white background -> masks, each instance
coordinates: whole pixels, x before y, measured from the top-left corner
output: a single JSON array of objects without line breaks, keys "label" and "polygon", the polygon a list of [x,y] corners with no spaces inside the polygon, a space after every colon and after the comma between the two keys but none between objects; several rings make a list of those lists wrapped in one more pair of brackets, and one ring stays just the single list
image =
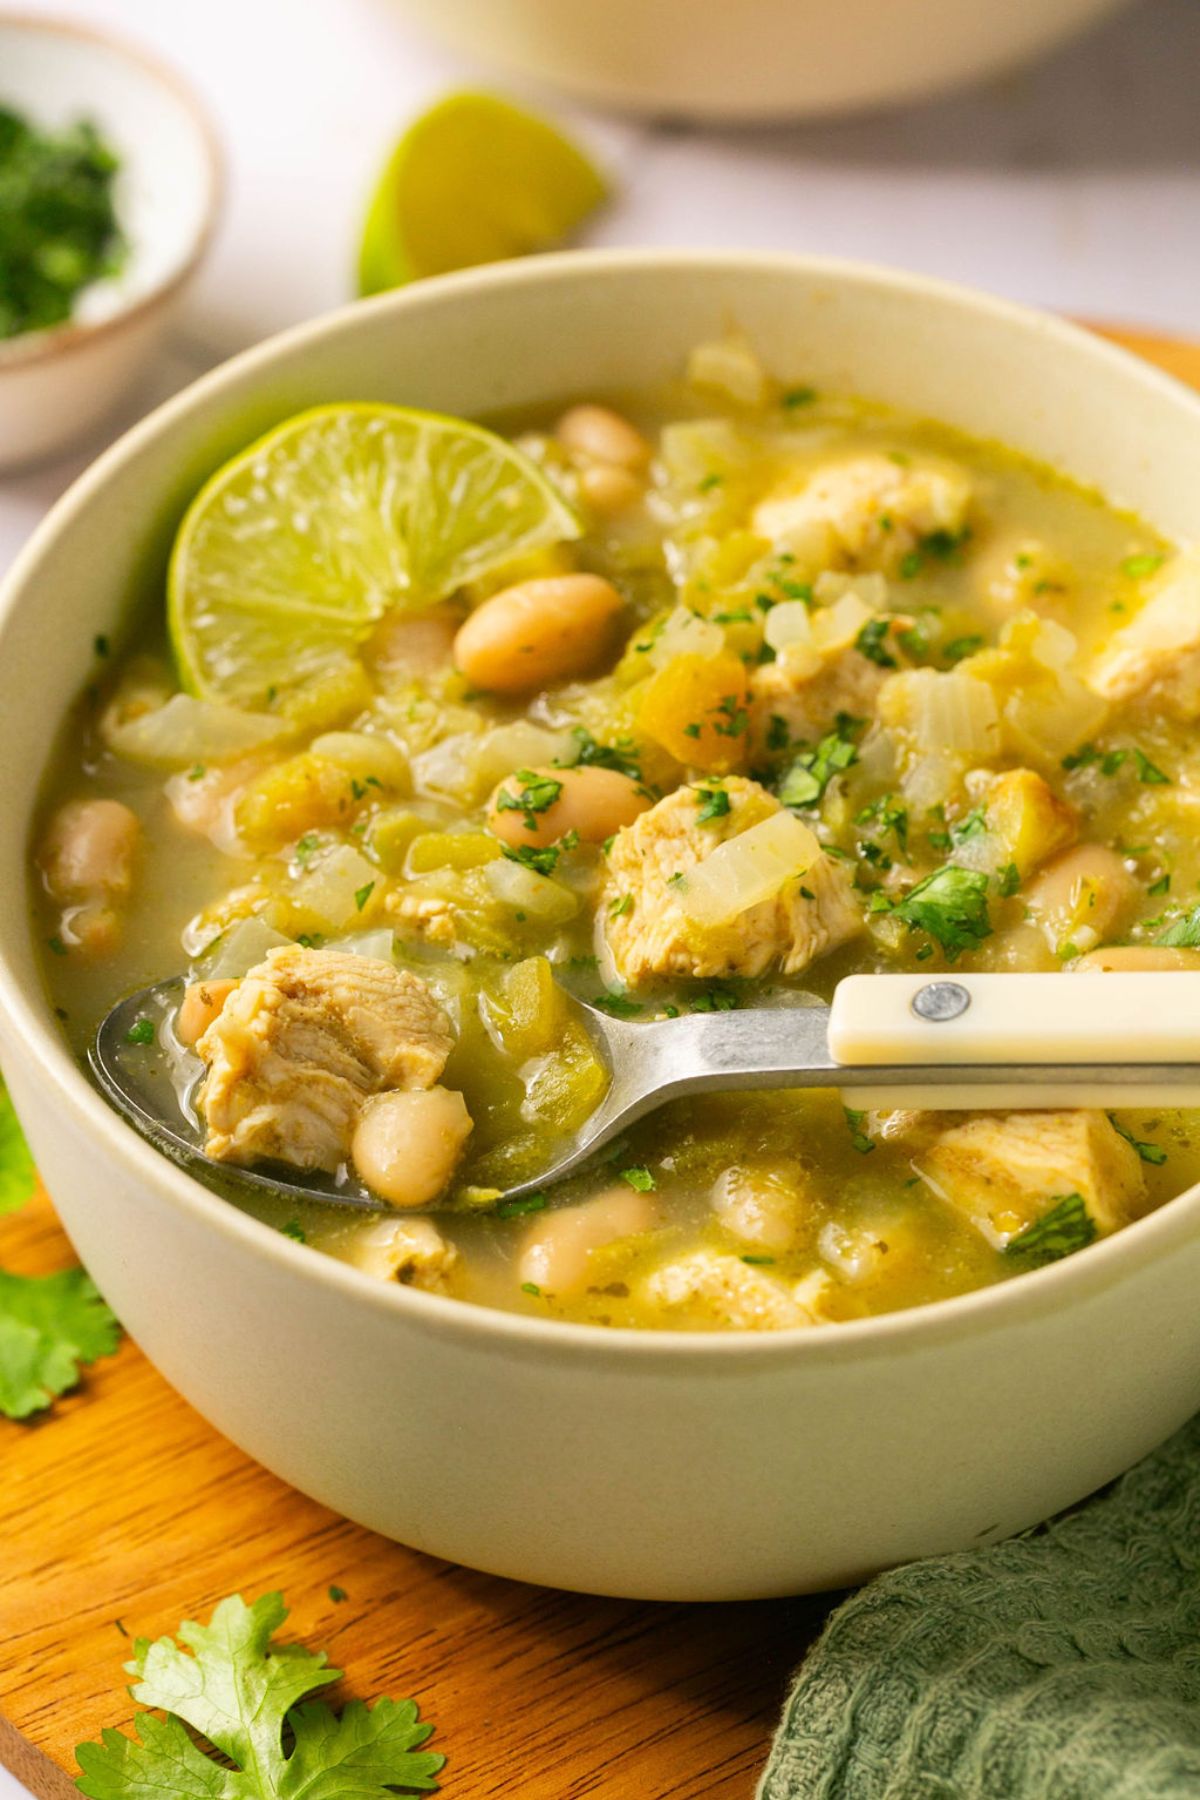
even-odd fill
[{"label": "white background", "polygon": [[[857,256],[962,280],[1087,317],[1200,335],[1200,0],[1145,0],[1038,66],[990,86],[899,113],[773,129],[725,130],[643,124],[583,113],[549,97],[543,103],[569,120],[613,172],[619,197],[589,231],[588,242],[765,246]],[[280,327],[351,298],[351,271],[363,206],[374,173],[410,113],[448,86],[481,79],[480,72],[412,35],[396,0],[24,0],[20,11],[71,15],[135,37],[187,73],[216,118],[229,160],[229,187],[221,232],[168,350],[129,403],[127,419],[228,354]],[[0,573],[46,507],[99,446],[92,444],[68,461],[0,482]],[[128,1714],[120,1672],[113,1664],[113,1722]],[[0,1770],[0,1800],[25,1793]]]}]

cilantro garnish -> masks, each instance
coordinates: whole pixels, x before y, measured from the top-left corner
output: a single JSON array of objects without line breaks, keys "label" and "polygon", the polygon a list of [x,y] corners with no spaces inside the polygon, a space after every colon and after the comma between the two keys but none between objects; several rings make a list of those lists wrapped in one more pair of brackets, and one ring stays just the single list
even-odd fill
[{"label": "cilantro garnish", "polygon": [[739,1009],[743,1003],[743,995],[730,984],[713,983],[710,987],[696,995],[689,1002],[689,1011],[696,1013],[718,1012]]},{"label": "cilantro garnish", "polygon": [[1185,948],[1200,947],[1200,905],[1188,913],[1175,920],[1156,936],[1154,941],[1157,945]]},{"label": "cilantro garnish", "polygon": [[844,1107],[843,1109],[853,1148],[861,1154],[868,1154],[874,1151],[876,1144],[863,1128],[867,1115],[865,1111]]},{"label": "cilantro garnish", "polygon": [[309,832],[303,835],[297,841],[295,847],[295,859],[302,867],[306,866],[319,846],[319,838],[315,833]]},{"label": "cilantro garnish", "polygon": [[1139,782],[1149,785],[1169,785],[1172,778],[1155,765],[1139,747],[1115,748],[1103,752],[1094,744],[1088,743],[1062,758],[1061,766],[1068,771],[1094,766],[1106,777],[1114,777],[1132,757]]},{"label": "cilantro garnish", "polygon": [[347,1591],[335,1584],[331,1584],[328,1589],[328,1594],[332,1603],[339,1604],[345,1602],[349,1597]]},{"label": "cilantro garnish", "polygon": [[923,560],[919,551],[913,550],[904,555],[899,565],[899,573],[901,578],[905,580],[914,579],[920,572]]},{"label": "cilantro garnish", "polygon": [[886,794],[861,810],[856,816],[856,823],[862,825],[874,824],[884,833],[891,830],[902,853],[906,853],[908,845],[908,808],[892,796]]},{"label": "cilantro garnish", "polygon": [[1097,1235],[1097,1228],[1080,1193],[1072,1193],[1061,1198],[1043,1215],[1011,1239],[1004,1247],[1002,1255],[1028,1268],[1036,1268],[1057,1260],[1089,1245]]},{"label": "cilantro garnish", "polygon": [[865,658],[886,669],[896,669],[899,665],[889,646],[889,635],[892,621],[885,617],[876,617],[863,625],[857,636],[854,647]]},{"label": "cilantro garnish", "polygon": [[977,634],[969,634],[953,640],[944,646],[941,653],[944,661],[951,666],[975,654],[984,647],[985,641],[984,636]]},{"label": "cilantro garnish", "polygon": [[765,741],[765,747],[768,752],[777,753],[787,749],[790,739],[787,721],[782,715],[774,714],[769,718]]},{"label": "cilantro garnish", "polygon": [[769,1255],[761,1255],[749,1253],[744,1253],[739,1257],[743,1263],[753,1266],[765,1266],[774,1265],[776,1258]]},{"label": "cilantro garnish", "polygon": [[155,1040],[155,1028],[152,1020],[143,1016],[137,1020],[126,1033],[126,1041],[131,1044],[144,1046],[152,1044]]},{"label": "cilantro garnish", "polygon": [[562,783],[552,777],[541,775],[528,769],[518,769],[513,779],[523,785],[516,795],[504,787],[500,790],[496,802],[497,811],[516,811],[522,814],[524,827],[531,832],[537,830],[537,815],[543,813],[556,802],[562,792]]},{"label": "cilantro garnish", "polygon": [[0,107],[0,340],[67,322],[82,289],[121,268],[126,248],[115,210],[113,191],[119,164],[113,149],[90,122],[83,121],[52,131],[40,131],[13,110]]},{"label": "cilantro garnish", "polygon": [[531,1281],[521,1283],[521,1291],[534,1297],[540,1297],[542,1291],[540,1285]]},{"label": "cilantro garnish", "polygon": [[912,928],[924,930],[939,943],[948,962],[954,963],[962,952],[976,949],[992,932],[987,903],[988,876],[984,872],[965,869],[951,863],[920,881],[900,900],[890,905],[886,902],[875,910],[889,910]]},{"label": "cilantro garnish", "polygon": [[961,844],[986,833],[988,828],[985,814],[982,808],[974,808],[951,826],[951,839],[954,844]]},{"label": "cilantro garnish", "polygon": [[641,781],[641,765],[631,746],[623,739],[616,747],[598,742],[586,728],[578,726],[573,728],[572,734],[576,741],[577,749],[572,759],[562,766],[593,766],[612,769],[636,781]]},{"label": "cilantro garnish", "polygon": [[36,1177],[32,1156],[6,1089],[0,1080],[0,1214],[16,1210],[32,1196],[36,1186]]},{"label": "cilantro garnish", "polygon": [[782,405],[789,410],[811,405],[818,398],[818,391],[815,387],[805,385],[790,389],[784,392],[781,397]]},{"label": "cilantro garnish", "polygon": [[503,856],[542,875],[549,876],[553,873],[561,854],[577,845],[579,841],[579,833],[572,829],[554,844],[540,847],[525,845],[515,847],[507,845],[501,845]]},{"label": "cilantro garnish", "polygon": [[431,1792],[445,1757],[419,1748],[432,1733],[412,1700],[350,1701],[337,1715],[326,1702],[304,1698],[341,1677],[342,1671],[329,1667],[325,1653],[272,1642],[288,1614],[281,1595],[271,1592],[249,1606],[237,1595],[221,1600],[207,1625],[187,1621],[178,1630],[183,1649],[170,1637],[136,1640],[128,1672],[139,1678],[130,1693],[140,1705],[165,1711],[165,1719],[143,1711],[135,1720],[136,1737],[105,1730],[101,1741],[77,1745],[78,1789],[92,1800],[144,1800],[147,1795],[203,1797],[207,1800],[278,1800],[282,1796],[345,1796],[347,1800],[390,1800],[396,1790]]},{"label": "cilantro garnish", "polygon": [[590,1004],[618,1018],[630,1018],[639,1014],[643,1009],[640,1003],[630,1000],[625,994],[618,991],[606,991],[591,998]]},{"label": "cilantro garnish", "polygon": [[731,811],[729,794],[721,788],[696,787],[698,812],[696,821],[702,825],[712,823],[728,815]]},{"label": "cilantro garnish", "polygon": [[49,1406],[54,1397],[78,1384],[81,1366],[115,1350],[119,1334],[119,1324],[82,1268],[74,1268],[44,1277],[25,1277],[0,1270],[0,1412],[12,1419],[23,1419]]},{"label": "cilantro garnish", "polygon": [[1009,863],[997,874],[997,884],[999,893],[1002,898],[1009,898],[1017,893],[1021,885],[1021,875],[1017,863]]},{"label": "cilantro garnish", "polygon": [[1145,578],[1157,571],[1164,561],[1164,556],[1159,553],[1145,553],[1129,556],[1120,563],[1121,572],[1128,577],[1136,580]]},{"label": "cilantro garnish", "polygon": [[307,1236],[298,1219],[291,1217],[280,1229],[282,1234],[299,1243],[303,1244],[307,1243]]},{"label": "cilantro garnish", "polygon": [[722,698],[713,712],[723,716],[720,720],[714,722],[714,730],[716,734],[733,738],[744,734],[748,725],[748,713],[737,695],[727,695]]},{"label": "cilantro garnish", "polygon": [[620,1171],[621,1179],[637,1192],[647,1192],[655,1190],[657,1185],[655,1178],[648,1168],[644,1166],[633,1166]]},{"label": "cilantro garnish", "polygon": [[1142,1161],[1155,1166],[1161,1166],[1167,1159],[1167,1152],[1160,1146],[1151,1141],[1137,1139],[1111,1112],[1108,1116],[1114,1129],[1135,1150]]},{"label": "cilantro garnish", "polygon": [[777,789],[778,797],[784,805],[794,809],[810,809],[819,803],[832,779],[858,761],[858,750],[839,720],[839,729],[823,738],[814,748],[802,751],[796,756],[782,777]]},{"label": "cilantro garnish", "polygon": [[540,1191],[524,1196],[500,1202],[495,1209],[495,1216],[499,1218],[511,1218],[543,1210],[548,1204],[546,1195]]},{"label": "cilantro garnish", "polygon": [[1168,874],[1164,874],[1147,886],[1147,895],[1154,897],[1166,894],[1170,891],[1172,877]]},{"label": "cilantro garnish", "polygon": [[354,896],[356,910],[361,913],[374,891],[376,884],[373,879],[355,891]]}]

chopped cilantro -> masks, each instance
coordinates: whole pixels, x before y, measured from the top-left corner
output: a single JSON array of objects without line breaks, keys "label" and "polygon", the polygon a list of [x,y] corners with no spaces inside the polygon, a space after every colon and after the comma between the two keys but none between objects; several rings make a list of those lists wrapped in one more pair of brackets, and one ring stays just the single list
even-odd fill
[{"label": "chopped cilantro", "polygon": [[695,720],[684,725],[683,730],[684,734],[694,740],[700,737],[702,727],[700,723]]},{"label": "chopped cilantro", "polygon": [[801,751],[794,759],[783,776],[777,789],[778,797],[784,805],[796,809],[809,809],[819,804],[831,780],[856,762],[858,753],[855,745],[841,729],[821,739],[815,748]]},{"label": "chopped cilantro", "polygon": [[155,1028],[152,1020],[146,1017],[138,1019],[129,1029],[126,1034],[126,1041],[131,1044],[140,1045],[149,1045],[155,1041]]},{"label": "chopped cilantro", "polygon": [[944,661],[951,666],[974,655],[984,647],[985,641],[984,636],[977,634],[968,634],[953,640],[944,646],[941,653]]},{"label": "chopped cilantro", "polygon": [[1112,778],[1132,757],[1139,782],[1149,785],[1169,785],[1172,779],[1151,761],[1139,747],[1111,749],[1103,752],[1093,743],[1088,743],[1062,758],[1061,766],[1068,771],[1094,766],[1098,767],[1101,775]]},{"label": "chopped cilantro", "polygon": [[522,814],[524,827],[531,832],[537,830],[537,815],[543,813],[557,801],[562,792],[562,783],[552,777],[541,775],[529,769],[518,769],[512,779],[522,784],[519,792],[515,793],[502,787],[497,797],[496,804],[498,812],[515,811]]},{"label": "chopped cilantro", "polygon": [[765,749],[771,753],[777,753],[787,749],[790,739],[787,721],[782,715],[772,714],[769,719],[765,742]]},{"label": "chopped cilantro", "polygon": [[54,955],[65,958],[68,954],[67,948],[60,935],[54,934],[47,939],[48,947]]},{"label": "chopped cilantro", "polygon": [[954,963],[962,952],[976,949],[992,932],[987,903],[988,874],[950,864],[919,881],[904,897],[890,906],[890,910],[912,928],[924,930],[939,943],[948,962]]},{"label": "chopped cilantro", "polygon": [[724,478],[719,472],[708,472],[701,480],[698,485],[698,492],[703,493],[709,492],[722,485]]},{"label": "chopped cilantro", "polygon": [[354,897],[356,910],[361,913],[375,889],[376,883],[373,879],[355,891]]},{"label": "chopped cilantro", "polygon": [[715,787],[696,787],[698,811],[697,822],[703,825],[712,823],[728,815],[731,809],[729,794],[725,790]]},{"label": "chopped cilantro", "polygon": [[609,916],[615,918],[627,915],[633,910],[633,894],[625,893],[610,900],[608,908]]},{"label": "chopped cilantro", "polygon": [[899,573],[901,578],[905,580],[914,579],[919,573],[922,567],[922,557],[919,551],[914,550],[905,554],[899,565]]},{"label": "chopped cilantro", "polygon": [[874,824],[883,832],[892,831],[900,850],[906,854],[908,845],[908,808],[890,795],[885,795],[861,810],[856,816],[856,823],[861,825]]},{"label": "chopped cilantro", "polygon": [[297,1218],[290,1218],[280,1229],[282,1234],[299,1243],[307,1244],[307,1235]]},{"label": "chopped cilantro", "polygon": [[1150,897],[1167,894],[1170,890],[1172,877],[1168,874],[1164,874],[1148,886],[1147,892]]},{"label": "chopped cilantro", "polygon": [[105,634],[97,634],[94,639],[94,651],[98,658],[106,658],[110,653],[110,641]]},{"label": "chopped cilantro", "polygon": [[349,1597],[347,1591],[335,1584],[331,1584],[328,1589],[328,1595],[330,1600],[335,1604],[339,1604],[345,1602]]},{"label": "chopped cilantro", "polygon": [[542,1292],[541,1287],[536,1283],[531,1281],[521,1282],[521,1291],[534,1297],[540,1297]]},{"label": "chopped cilantro", "polygon": [[773,1266],[776,1260],[774,1256],[749,1253],[743,1253],[740,1258],[743,1263],[753,1266]]},{"label": "chopped cilantro", "polygon": [[1011,862],[998,872],[997,881],[998,890],[1001,897],[1008,898],[1016,894],[1021,886],[1021,877],[1019,867],[1015,862]]},{"label": "chopped cilantro", "polygon": [[624,739],[614,746],[601,743],[584,727],[578,726],[571,731],[576,743],[575,755],[563,766],[593,766],[612,769],[638,782],[642,777],[640,761],[631,746]]},{"label": "chopped cilantro", "polygon": [[782,405],[789,410],[804,407],[813,403],[818,398],[818,390],[812,386],[802,385],[785,391],[781,397]]},{"label": "chopped cilantro", "polygon": [[304,948],[315,949],[320,947],[325,941],[324,933],[300,933],[297,939],[298,944]]},{"label": "chopped cilantro", "polygon": [[648,1168],[644,1166],[633,1166],[620,1171],[621,1179],[637,1192],[647,1192],[655,1190],[657,1185],[655,1178]]},{"label": "chopped cilantro", "polygon": [[590,1003],[617,1018],[630,1018],[640,1014],[643,1009],[641,1004],[629,999],[627,995],[618,991],[609,990],[592,998]]},{"label": "chopped cilantro", "polygon": [[1200,905],[1189,913],[1175,920],[1161,931],[1153,941],[1159,945],[1184,948],[1193,948],[1200,947]]},{"label": "chopped cilantro", "polygon": [[553,873],[559,859],[560,851],[559,846],[553,845],[538,847],[527,845],[518,846],[502,845],[502,853],[504,857],[539,874],[548,876]]},{"label": "chopped cilantro", "polygon": [[1167,1152],[1160,1146],[1150,1141],[1137,1139],[1111,1112],[1108,1116],[1112,1125],[1119,1135],[1126,1140],[1137,1153],[1141,1160],[1153,1166],[1160,1166],[1167,1161]]},{"label": "chopped cilantro", "polygon": [[870,620],[861,628],[855,641],[855,649],[864,657],[885,669],[896,669],[899,665],[889,646],[889,636],[892,622],[889,618],[881,616]]},{"label": "chopped cilantro", "polygon": [[722,698],[714,711],[722,715],[722,719],[714,723],[714,729],[717,734],[733,738],[744,734],[748,725],[748,713],[737,695],[727,695]]},{"label": "chopped cilantro", "polygon": [[147,1795],[204,1796],[217,1800],[273,1800],[282,1795],[355,1796],[355,1800],[386,1800],[397,1791],[431,1791],[445,1758],[420,1748],[432,1733],[412,1700],[347,1701],[339,1717],[326,1702],[304,1697],[340,1678],[343,1671],[328,1666],[325,1654],[273,1642],[288,1613],[280,1594],[271,1592],[248,1606],[237,1594],[219,1602],[207,1626],[191,1621],[179,1627],[182,1649],[172,1636],[135,1640],[129,1671],[139,1678],[131,1693],[140,1706],[162,1710],[137,1713],[133,1735],[106,1729],[100,1741],[78,1744],[79,1790],[91,1800],[143,1800]]},{"label": "chopped cilantro", "polygon": [[319,846],[319,837],[314,833],[310,832],[304,834],[297,842],[295,846],[295,860],[303,867],[307,865]]},{"label": "chopped cilantro", "polygon": [[865,1111],[843,1107],[844,1115],[851,1137],[852,1147],[861,1154],[868,1154],[874,1151],[876,1144],[863,1128],[867,1115]]},{"label": "chopped cilantro", "polygon": [[742,1006],[742,996],[737,989],[728,984],[714,983],[706,990],[693,997],[689,1003],[689,1010],[694,1013],[704,1013],[737,1010]]},{"label": "chopped cilantro", "polygon": [[545,1209],[548,1203],[546,1195],[540,1191],[525,1196],[502,1201],[495,1207],[495,1216],[504,1219],[521,1216]]},{"label": "chopped cilantro", "polygon": [[1097,1230],[1081,1194],[1073,1193],[1056,1200],[1047,1212],[1008,1241],[1001,1254],[1027,1268],[1036,1268],[1057,1260],[1087,1246],[1096,1238]]},{"label": "chopped cilantro", "polygon": [[124,263],[126,248],[114,204],[114,187],[120,163],[112,147],[91,122],[83,120],[51,130],[40,130],[15,111],[0,106],[0,340],[67,323],[82,291],[98,280],[116,273]]},{"label": "chopped cilantro", "polygon": [[207,772],[204,764],[196,763],[192,767],[187,774],[188,781],[193,782],[197,781],[203,778]]},{"label": "chopped cilantro", "polygon": [[1159,553],[1143,553],[1130,556],[1123,560],[1120,566],[1122,573],[1131,579],[1138,580],[1146,578],[1156,572],[1161,566],[1165,557]]},{"label": "chopped cilantro", "polygon": [[1132,751],[1139,782],[1150,785],[1169,785],[1172,779],[1149,760],[1141,749],[1135,746]]}]

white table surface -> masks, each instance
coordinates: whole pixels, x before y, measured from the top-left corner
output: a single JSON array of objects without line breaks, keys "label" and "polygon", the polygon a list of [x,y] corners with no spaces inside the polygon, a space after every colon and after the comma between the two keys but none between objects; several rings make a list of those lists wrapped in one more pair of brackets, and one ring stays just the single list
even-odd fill
[{"label": "white table surface", "polygon": [[[1064,311],[1183,333],[1200,332],[1200,129],[1194,83],[1200,64],[1199,0],[1144,0],[1040,65],[987,87],[901,113],[753,131],[651,125],[583,112],[551,96],[532,96],[569,121],[613,171],[620,195],[588,234],[590,242],[784,247],[861,257],[962,280]],[[228,354],[281,327],[348,300],[356,237],[371,178],[409,114],[443,90],[487,75],[415,36],[394,0],[24,0],[21,11],[74,16],[137,38],[188,75],[218,120],[229,161],[229,188],[222,228],[171,344],[132,399],[123,424]],[[0,573],[52,500],[100,446],[96,441],[66,461],[0,481]],[[113,1722],[128,1715],[119,1670],[113,1665]],[[0,1769],[0,1800],[26,1792]]]}]

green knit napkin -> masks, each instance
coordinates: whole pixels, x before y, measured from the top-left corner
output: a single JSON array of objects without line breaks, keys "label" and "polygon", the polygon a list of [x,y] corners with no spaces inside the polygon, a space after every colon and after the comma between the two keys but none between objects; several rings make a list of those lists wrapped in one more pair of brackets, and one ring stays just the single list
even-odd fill
[{"label": "green knit napkin", "polygon": [[927,1560],[877,1578],[837,1609],[797,1676],[759,1790],[760,1800],[1196,1800],[1200,1793],[1200,1416],[1159,1450],[1081,1509],[996,1547]]}]

